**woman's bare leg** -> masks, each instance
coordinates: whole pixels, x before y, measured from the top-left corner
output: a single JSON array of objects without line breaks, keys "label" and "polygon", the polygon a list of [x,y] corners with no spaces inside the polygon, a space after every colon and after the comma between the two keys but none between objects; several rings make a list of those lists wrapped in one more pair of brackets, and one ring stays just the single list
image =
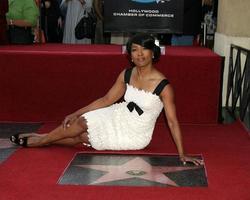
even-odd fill
[{"label": "woman's bare leg", "polygon": [[50,144],[53,144],[67,146],[74,146],[79,144],[83,144],[90,145],[90,143],[89,143],[87,134],[89,133],[86,132],[84,133],[83,133],[78,136],[71,138],[66,138],[58,140]]},{"label": "woman's bare leg", "polygon": [[79,137],[76,137],[72,138],[67,138],[59,140],[56,141],[51,144],[53,144],[65,146],[74,146],[79,144],[82,143],[81,139]]},{"label": "woman's bare leg", "polygon": [[[32,147],[45,146],[50,144],[61,143],[57,141],[59,141],[63,139],[80,137],[85,141],[81,141],[84,142],[89,143],[88,141],[87,132],[86,134],[87,129],[86,120],[83,118],[79,118],[73,122],[70,126],[64,129],[61,125],[47,134],[42,135],[38,137],[31,134],[30,137],[28,136],[27,146]],[[20,137],[26,137],[21,135]],[[70,140],[72,142],[67,141],[70,143],[73,142]],[[62,143],[65,143],[66,139],[65,141]]]}]

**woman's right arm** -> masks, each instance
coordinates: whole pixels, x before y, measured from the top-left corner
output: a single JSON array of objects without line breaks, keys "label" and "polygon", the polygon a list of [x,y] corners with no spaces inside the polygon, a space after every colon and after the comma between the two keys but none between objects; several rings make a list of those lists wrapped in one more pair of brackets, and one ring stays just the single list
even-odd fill
[{"label": "woman's right arm", "polygon": [[125,70],[122,71],[124,72],[121,72],[116,81],[109,91],[106,94],[106,95],[94,101],[85,107],[82,108],[71,114],[66,117],[63,123],[63,126],[65,126],[73,121],[79,117],[83,114],[87,112],[101,108],[106,107],[111,105],[117,101],[123,96],[125,92],[125,88],[124,77]]},{"label": "woman's right arm", "polygon": [[103,20],[102,9],[102,8],[100,0],[94,0],[93,2],[93,6],[97,16],[99,20]]}]

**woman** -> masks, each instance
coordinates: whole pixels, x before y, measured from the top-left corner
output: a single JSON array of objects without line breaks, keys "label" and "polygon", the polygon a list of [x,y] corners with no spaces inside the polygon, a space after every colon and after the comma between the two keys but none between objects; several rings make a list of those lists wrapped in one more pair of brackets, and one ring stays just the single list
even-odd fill
[{"label": "woman", "polygon": [[21,1],[9,0],[9,9],[7,14],[6,15],[8,27],[9,37],[9,42],[12,44],[32,44],[34,40],[34,37],[32,29],[37,25],[38,18],[39,14],[39,10],[34,0],[23,0]]},{"label": "woman", "polygon": [[[122,71],[114,84],[105,96],[80,109],[72,114],[66,117],[61,126],[47,134],[28,134],[12,135],[11,141],[23,146],[34,147],[43,146],[53,144],[75,145],[81,143],[91,146],[95,149],[100,150],[133,150],[142,149],[150,143],[156,120],[164,106],[164,108],[169,126],[181,160],[184,164],[187,162],[192,162],[197,165],[202,164],[202,160],[185,156],[182,144],[181,132],[176,115],[173,90],[165,76],[154,67],[153,63],[159,59],[160,55],[160,48],[156,45],[153,37],[147,34],[137,34],[131,38],[127,44],[127,51],[130,56],[134,67]],[[125,101],[119,103],[115,103],[123,96]]]},{"label": "woman", "polygon": [[46,41],[50,43],[58,43],[62,41],[62,34],[60,34],[62,29],[62,16],[59,3],[58,4],[58,0],[44,0],[43,2],[42,0],[41,13],[41,27],[44,32],[46,37]]},{"label": "woman", "polygon": [[63,0],[61,4],[61,7],[67,6],[66,18],[65,21],[63,37],[63,43],[68,44],[91,44],[91,39],[86,38],[80,39],[80,40],[75,37],[75,28],[77,24],[83,16],[87,16],[87,13],[91,11],[93,2],[91,1],[93,0]]}]

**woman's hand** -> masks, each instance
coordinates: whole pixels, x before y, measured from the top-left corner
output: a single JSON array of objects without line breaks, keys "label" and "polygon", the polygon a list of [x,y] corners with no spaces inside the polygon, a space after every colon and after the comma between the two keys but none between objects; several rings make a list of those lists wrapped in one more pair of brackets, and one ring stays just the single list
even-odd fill
[{"label": "woman's hand", "polygon": [[212,6],[213,2],[213,0],[202,0],[202,5],[205,5]]},{"label": "woman's hand", "polygon": [[187,162],[192,163],[196,165],[203,165],[204,163],[204,161],[200,159],[194,157],[184,156],[180,156],[180,159],[184,166],[185,165],[186,165]]},{"label": "woman's hand", "polygon": [[85,0],[79,0],[79,1],[82,5],[82,6],[86,4]]},{"label": "woman's hand", "polygon": [[70,127],[70,126],[78,117],[78,115],[74,113],[72,114],[71,114],[65,117],[64,121],[62,123],[63,129],[67,129],[66,128]]}]

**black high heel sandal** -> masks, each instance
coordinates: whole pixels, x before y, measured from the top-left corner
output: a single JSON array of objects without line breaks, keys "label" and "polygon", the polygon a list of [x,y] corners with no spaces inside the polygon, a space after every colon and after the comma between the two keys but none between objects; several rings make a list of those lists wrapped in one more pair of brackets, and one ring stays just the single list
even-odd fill
[{"label": "black high heel sandal", "polygon": [[11,138],[9,138],[11,142],[18,145],[19,143],[18,144],[19,136],[21,134],[15,134],[11,136],[9,137]]},{"label": "black high heel sandal", "polygon": [[27,143],[28,139],[28,137],[24,137],[22,138],[18,138],[17,143],[19,146],[28,147]]}]

